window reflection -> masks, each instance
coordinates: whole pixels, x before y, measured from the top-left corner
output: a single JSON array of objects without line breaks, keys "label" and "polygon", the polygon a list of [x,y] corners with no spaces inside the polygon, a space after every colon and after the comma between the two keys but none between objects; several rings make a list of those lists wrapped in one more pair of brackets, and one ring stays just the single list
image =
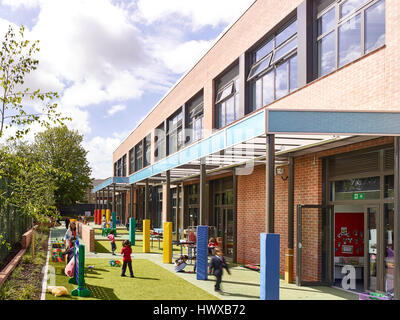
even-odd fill
[{"label": "window reflection", "polygon": [[319,19],[318,20],[318,36],[322,35],[332,30],[335,26],[335,8],[332,8]]},{"label": "window reflection", "polygon": [[365,12],[365,25],[366,23],[365,30],[365,52],[367,53],[385,44],[385,1],[380,1],[368,8]]},{"label": "window reflection", "polygon": [[298,79],[297,78],[297,55],[295,56],[289,60],[290,67],[289,68],[290,75],[289,76],[290,88],[290,92],[296,89],[297,89],[298,85],[297,84]]},{"label": "window reflection", "polygon": [[370,1],[371,0],[347,0],[347,1],[343,3],[340,7],[340,17],[342,18],[353,12],[358,9],[363,5]]},{"label": "window reflection", "polygon": [[340,67],[360,57],[361,55],[361,15],[359,14],[354,17],[355,18],[350,19],[343,24],[339,28],[339,49],[339,67]]},{"label": "window reflection", "polygon": [[287,77],[288,79],[287,72],[287,62],[285,62],[277,67],[276,70],[276,90],[275,95],[277,100],[287,94],[288,88]]},{"label": "window reflection", "polygon": [[318,72],[319,76],[323,76],[335,70],[335,34],[336,33],[332,32],[326,36],[319,41],[318,46],[319,66]]},{"label": "window reflection", "polygon": [[274,72],[273,70],[268,73],[262,78],[262,84],[263,104],[264,106],[268,104],[274,100]]}]

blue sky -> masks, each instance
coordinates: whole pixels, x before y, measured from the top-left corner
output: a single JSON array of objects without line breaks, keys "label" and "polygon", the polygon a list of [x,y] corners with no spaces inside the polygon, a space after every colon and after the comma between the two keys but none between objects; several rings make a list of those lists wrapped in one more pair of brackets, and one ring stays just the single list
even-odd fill
[{"label": "blue sky", "polygon": [[[88,151],[88,159],[92,168],[94,178],[105,178],[112,175],[112,153],[120,143],[135,127],[138,123],[174,84],[210,47],[214,40],[226,27],[237,19],[254,1],[248,0],[132,0],[0,0],[0,35],[4,34],[10,24],[16,27],[22,24],[27,28],[26,35],[28,39],[40,40],[39,69],[27,79],[26,84],[28,88],[56,91],[60,93],[59,109],[63,114],[73,119],[67,125],[84,135],[84,146]],[[34,133],[43,130],[35,125],[28,139],[33,139]]]}]

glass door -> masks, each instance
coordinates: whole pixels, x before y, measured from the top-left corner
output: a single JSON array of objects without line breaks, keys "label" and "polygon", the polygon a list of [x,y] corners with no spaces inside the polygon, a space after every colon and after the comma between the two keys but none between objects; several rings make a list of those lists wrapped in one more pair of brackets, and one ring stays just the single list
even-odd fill
[{"label": "glass door", "polygon": [[378,289],[380,289],[378,285],[379,281],[380,267],[379,260],[380,262],[380,253],[378,249],[379,247],[378,225],[379,223],[379,205],[375,205],[373,206],[366,206],[364,214],[364,235],[365,233],[364,242],[364,290],[367,291],[374,291],[374,292]]},{"label": "glass door", "polygon": [[224,209],[224,235],[223,239],[224,247],[224,254],[228,257],[232,258],[233,256],[233,244],[234,240],[233,233],[233,209]]}]

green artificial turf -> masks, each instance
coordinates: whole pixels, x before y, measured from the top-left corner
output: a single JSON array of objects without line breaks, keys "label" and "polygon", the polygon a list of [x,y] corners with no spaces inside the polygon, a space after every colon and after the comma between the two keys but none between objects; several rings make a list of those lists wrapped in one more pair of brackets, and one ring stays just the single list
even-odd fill
[{"label": "green artificial turf", "polygon": [[[95,252],[100,253],[111,253],[111,244],[109,240],[96,240],[95,243]],[[136,240],[135,242],[135,246],[132,246],[132,252],[135,253],[143,253],[143,241],[140,241]],[[161,240],[160,248],[162,249],[158,249],[158,240],[154,240],[153,247],[152,249],[150,241],[150,252],[153,253],[162,253],[163,244]],[[116,246],[117,248],[115,252],[120,254],[122,247],[122,245],[123,241],[121,240],[116,239]],[[174,245],[173,248],[174,252],[180,252],[180,246],[178,246]],[[187,254],[187,250],[185,247],[183,250],[183,254]]]},{"label": "green artificial turf", "polygon": [[[117,235],[128,235],[129,233],[130,232],[125,229],[117,229]],[[97,228],[93,230],[95,230],[95,235],[100,235],[102,234],[102,230]]]},{"label": "green artificial turf", "polygon": [[[86,298],[70,296],[56,297],[49,293],[46,294],[46,300],[152,300],[218,300],[215,296],[201,289],[152,262],[146,259],[133,259],[132,265],[135,278],[130,278],[128,269],[126,278],[120,277],[121,267],[111,267],[108,259],[87,258],[85,262],[86,267],[85,272],[85,278],[86,286],[91,292],[91,296]],[[65,264],[61,263],[55,263],[50,261],[50,265],[55,268],[57,286],[65,286],[69,293],[78,286],[68,283],[69,278],[64,273]],[[94,271],[88,271],[88,266],[94,266]],[[197,277],[194,273],[192,277]]]}]

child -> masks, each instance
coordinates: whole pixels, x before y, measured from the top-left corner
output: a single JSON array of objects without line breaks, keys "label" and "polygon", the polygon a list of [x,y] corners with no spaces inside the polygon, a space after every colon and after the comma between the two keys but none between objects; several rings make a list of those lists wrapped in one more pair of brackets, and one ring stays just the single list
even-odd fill
[{"label": "child", "polygon": [[131,253],[132,253],[131,244],[129,240],[125,240],[123,243],[123,247],[121,251],[121,254],[123,254],[123,264],[122,268],[121,277],[125,277],[126,268],[127,266],[129,267],[130,275],[131,278],[134,278],[134,276],[132,268]]},{"label": "child", "polygon": [[181,255],[176,261],[175,259],[175,264],[174,268],[175,272],[185,272],[184,269],[185,268],[187,264],[188,256],[186,255]]},{"label": "child", "polygon": [[116,245],[115,241],[114,230],[111,230],[109,233],[108,237],[107,237],[111,242],[111,247],[112,255],[115,255],[114,251],[116,250]]},{"label": "child", "polygon": [[218,247],[214,249],[215,254],[211,259],[209,266],[209,274],[213,273],[216,277],[215,291],[220,292],[221,292],[220,285],[222,280],[223,268],[225,268],[229,275],[230,273],[228,266],[225,261],[222,250]]},{"label": "child", "polygon": [[211,237],[209,241],[208,248],[209,254],[211,255],[213,254],[213,250],[217,247],[218,247],[218,243],[216,239],[212,237]]},{"label": "child", "polygon": [[119,226],[120,224],[120,219],[118,215],[116,218],[116,225]]},{"label": "child", "polygon": [[102,223],[102,228],[105,229],[107,228],[107,223],[106,218],[107,217],[103,216]]}]

